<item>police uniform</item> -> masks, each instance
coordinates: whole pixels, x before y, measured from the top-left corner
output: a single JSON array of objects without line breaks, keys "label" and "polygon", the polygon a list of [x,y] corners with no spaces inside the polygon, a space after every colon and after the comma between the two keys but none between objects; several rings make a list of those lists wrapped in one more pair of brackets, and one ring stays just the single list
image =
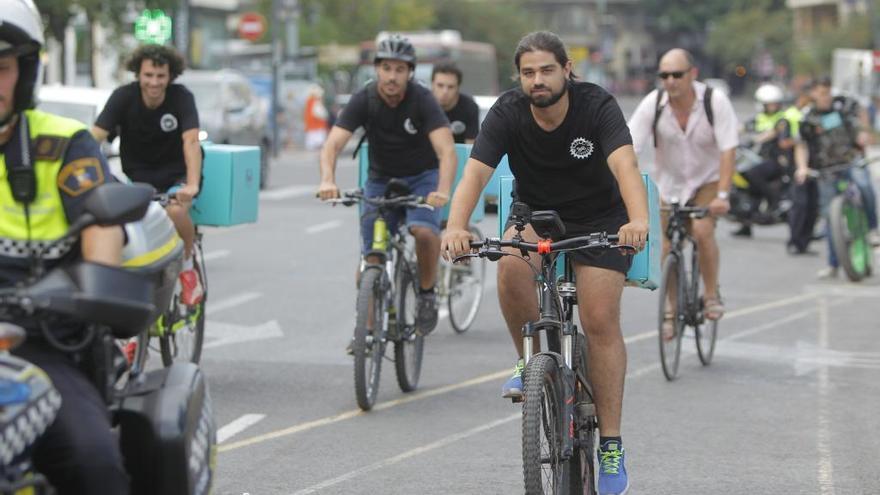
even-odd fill
[{"label": "police uniform", "polygon": [[793,149],[781,149],[778,141],[797,137],[799,122],[799,117],[786,110],[769,114],[765,112],[757,114],[754,120],[754,132],[759,134],[773,130],[777,132],[775,138],[762,144],[759,154],[765,160],[743,173],[750,185],[753,195],[756,195],[758,200],[752,202],[752,217],[756,214],[760,205],[760,198],[766,198],[771,209],[776,207],[779,200],[779,193],[772,184],[791,172],[793,163]]},{"label": "police uniform", "polygon": [[[64,236],[70,223],[81,214],[85,198],[100,184],[113,180],[106,162],[95,141],[81,122],[29,109],[23,112],[9,140],[0,147],[0,287],[7,287],[24,280],[29,274],[32,258],[47,245]],[[82,356],[64,353],[52,347],[40,337],[37,321],[15,321],[28,330],[28,340],[13,353],[36,364],[48,374],[62,397],[62,405],[54,423],[36,443],[33,454],[34,466],[48,478],[59,494],[128,494],[128,481],[117,441],[111,431],[109,413],[102,397],[86,375]],[[27,207],[16,201],[10,181],[10,173],[15,174],[26,166],[22,157],[22,130],[26,127],[28,132],[27,144],[37,193]],[[47,269],[81,258],[80,241],[60,244],[42,255]],[[62,338],[71,337],[81,329],[78,323],[53,320],[52,333]]]}]

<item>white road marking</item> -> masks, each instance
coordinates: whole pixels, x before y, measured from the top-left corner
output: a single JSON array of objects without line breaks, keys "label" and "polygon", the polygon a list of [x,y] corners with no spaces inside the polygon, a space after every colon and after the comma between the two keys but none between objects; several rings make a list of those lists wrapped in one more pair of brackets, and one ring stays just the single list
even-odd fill
[{"label": "white road marking", "polygon": [[288,199],[297,197],[306,196],[310,194],[314,195],[317,190],[316,185],[295,185],[261,192],[259,194],[261,200],[275,201]]},{"label": "white road marking", "polygon": [[205,253],[203,259],[207,262],[227,257],[232,253],[228,250],[216,250],[218,251],[213,251]]},{"label": "white road marking", "polygon": [[[835,495],[833,476],[833,468],[831,446],[831,423],[829,397],[830,386],[829,367],[825,365],[819,368],[818,377],[818,418],[817,447],[819,455],[817,470],[817,479],[821,495]],[[829,344],[829,313],[828,302],[826,298],[820,298],[818,307],[819,317],[819,325],[818,344],[820,348],[827,349]]]},{"label": "white road marking", "polygon": [[246,414],[233,421],[217,430],[217,444],[222,443],[237,434],[254,425],[264,419],[267,415],[263,414]]},{"label": "white road marking", "polygon": [[343,220],[332,220],[330,221],[310,226],[305,229],[306,234],[314,234],[320,232],[337,228],[343,225]]},{"label": "white road marking", "polygon": [[260,298],[264,295],[259,292],[246,292],[235,296],[215,302],[209,300],[206,312],[207,314],[212,316],[218,312],[226,310],[249,302]]},{"label": "white road marking", "polygon": [[226,345],[276,338],[280,338],[284,336],[279,324],[275,319],[270,321],[256,325],[238,325],[226,323],[208,321],[206,325],[208,329],[205,336],[210,340],[203,345],[204,349],[213,348]]}]

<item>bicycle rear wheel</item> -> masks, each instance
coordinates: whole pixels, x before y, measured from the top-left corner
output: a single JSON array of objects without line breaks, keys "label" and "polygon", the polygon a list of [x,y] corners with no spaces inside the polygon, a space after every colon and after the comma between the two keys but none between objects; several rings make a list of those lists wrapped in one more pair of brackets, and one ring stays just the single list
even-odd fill
[{"label": "bicycle rear wheel", "polygon": [[868,276],[872,270],[873,248],[867,240],[868,227],[866,214],[860,206],[855,204],[843,195],[834,197],[829,207],[829,224],[832,243],[840,265],[844,270],[849,280],[857,282]]},{"label": "bicycle rear wheel", "polygon": [[[681,343],[684,327],[685,289],[684,291],[681,262],[677,255],[671,254],[666,257],[663,267],[659,298],[659,347],[662,370],[667,380],[671,381],[675,379],[678,372],[681,349]],[[664,332],[664,322],[671,324],[672,333]]]},{"label": "bicycle rear wheel", "polygon": [[408,263],[402,262],[398,265],[397,276],[397,300],[396,339],[394,343],[395,366],[398,385],[403,392],[410,392],[417,389],[422,363],[424,344],[424,337],[415,331],[415,327],[417,311],[417,277]]},{"label": "bicycle rear wheel", "polygon": [[368,268],[361,273],[357,300],[356,319],[352,348],[354,356],[354,375],[356,399],[359,407],[365,411],[369,411],[375,403],[379,386],[379,381],[382,361],[384,353],[384,344],[381,338],[382,324],[385,308],[384,300],[385,292],[382,282],[384,273],[380,267]]},{"label": "bicycle rear wheel", "polygon": [[[467,331],[475,319],[481,303],[485,281],[485,275],[487,262],[486,258],[467,258],[468,263],[449,264],[448,268],[451,272],[449,282],[447,299],[450,323],[456,333],[463,333]],[[469,230],[476,239],[483,239],[481,231],[475,226],[470,226]]]},{"label": "bicycle rear wheel", "polygon": [[205,311],[208,293],[206,276],[200,253],[193,256],[193,266],[203,290],[203,294],[201,300],[198,304],[191,306],[184,305],[181,300],[182,287],[179,278],[176,282],[175,290],[171,304],[171,309],[163,316],[164,330],[160,338],[160,346],[163,363],[166,367],[176,362],[187,362],[198,363],[201,355],[204,337],[205,325]]},{"label": "bicycle rear wheel", "polygon": [[550,355],[537,354],[531,359],[524,373],[524,397],[522,432],[525,491],[526,495],[561,494],[570,492],[570,460],[561,459],[560,437],[564,434],[562,417],[563,394],[562,385],[555,360]]}]

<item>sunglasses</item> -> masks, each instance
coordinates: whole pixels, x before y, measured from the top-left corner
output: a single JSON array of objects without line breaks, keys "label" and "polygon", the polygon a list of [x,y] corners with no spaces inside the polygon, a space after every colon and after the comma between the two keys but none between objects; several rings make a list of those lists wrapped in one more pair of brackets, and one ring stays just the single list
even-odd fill
[{"label": "sunglasses", "polygon": [[684,75],[688,73],[689,69],[682,71],[662,72],[658,72],[657,75],[659,79],[664,80],[671,76],[675,79],[681,79]]}]

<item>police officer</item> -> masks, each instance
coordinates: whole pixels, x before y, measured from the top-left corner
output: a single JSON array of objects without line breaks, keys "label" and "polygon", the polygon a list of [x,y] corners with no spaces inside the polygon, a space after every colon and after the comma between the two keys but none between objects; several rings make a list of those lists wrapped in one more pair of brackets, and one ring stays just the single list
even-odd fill
[{"label": "police officer", "polygon": [[[0,0],[0,287],[8,287],[24,280],[30,273],[33,257],[38,247],[63,237],[70,223],[80,215],[84,201],[97,186],[111,179],[109,168],[84,124],[32,109],[39,80],[39,51],[43,45],[43,30],[38,11],[31,0]],[[28,339],[15,353],[40,367],[49,375],[62,398],[62,405],[55,421],[35,445],[32,457],[37,470],[43,473],[60,494],[127,494],[130,488],[117,442],[111,431],[109,415],[103,399],[80,366],[83,358],[58,351],[40,337],[39,325],[31,321],[15,321],[29,331]],[[84,230],[78,242],[42,255],[48,269],[78,259],[110,265],[119,265],[124,235],[121,228],[92,226]],[[77,339],[82,329],[75,322],[53,321],[52,332],[60,339]],[[21,187],[29,183],[36,187]]]}]

